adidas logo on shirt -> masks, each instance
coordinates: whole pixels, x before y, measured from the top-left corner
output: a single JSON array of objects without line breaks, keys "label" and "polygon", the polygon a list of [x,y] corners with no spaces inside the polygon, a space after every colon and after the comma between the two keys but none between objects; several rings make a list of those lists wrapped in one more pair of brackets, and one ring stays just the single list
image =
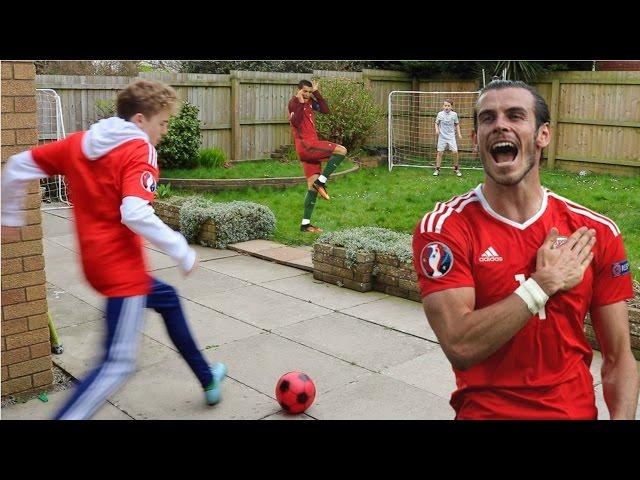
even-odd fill
[{"label": "adidas logo on shirt", "polygon": [[489,247],[479,258],[480,263],[481,262],[501,262],[503,261],[503,257],[498,254],[493,247]]}]

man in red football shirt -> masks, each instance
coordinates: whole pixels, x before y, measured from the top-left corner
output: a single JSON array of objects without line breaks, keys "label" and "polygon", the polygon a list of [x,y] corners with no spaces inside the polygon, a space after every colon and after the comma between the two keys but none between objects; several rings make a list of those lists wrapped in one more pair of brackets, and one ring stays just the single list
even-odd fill
[{"label": "man in red football shirt", "polygon": [[197,267],[196,254],[181,234],[170,229],[156,216],[150,203],[154,200],[159,173],[155,146],[167,132],[169,116],[177,99],[176,93],[169,85],[140,79],[120,92],[117,99],[117,116],[102,120],[86,131],[74,133],[64,139],[17,154],[9,159],[2,176],[2,235],[7,238],[15,238],[18,226],[23,224],[22,202],[26,195],[26,181],[65,174],[74,208],[75,224],[84,274],[91,286],[107,298],[106,309],[107,334],[104,357],[98,367],[83,380],[62,409],[56,414],[56,419],[87,419],[110,397],[135,370],[138,345],[141,339],[144,308],[152,308],[161,314],[171,339],[196,376],[205,391],[206,402],[212,406],[220,400],[220,384],[226,373],[226,366],[219,362],[209,366],[190,333],[179,299],[174,288],[148,275],[142,237],[154,244],[177,262],[183,274],[188,275]]},{"label": "man in red football shirt", "polygon": [[[325,201],[330,199],[326,189],[326,183],[329,177],[344,159],[347,152],[345,147],[331,142],[319,140],[315,124],[315,110],[325,114],[330,113],[326,102],[318,90],[317,83],[303,80],[298,83],[299,91],[290,100],[288,106],[290,124],[293,131],[296,150],[299,158],[303,165],[304,174],[307,179],[308,189],[304,203],[304,213],[300,228],[304,232],[317,233],[322,232],[322,229],[312,225],[310,220],[318,193]],[[321,162],[328,159],[327,164],[321,174]]]},{"label": "man in red football shirt", "polygon": [[414,259],[426,316],[455,372],[457,387],[450,400],[458,419],[597,419],[597,412],[590,366],[593,354],[583,331],[585,314],[590,313],[603,356],[602,375],[603,393],[612,419],[634,419],[638,400],[638,372],[630,346],[628,312],[625,300],[633,296],[631,278],[620,231],[614,221],[541,187],[538,167],[543,150],[550,142],[548,106],[533,88],[521,82],[493,81],[483,89],[477,102],[473,136],[485,169],[485,182],[466,194],[438,204],[417,224],[413,240]]}]

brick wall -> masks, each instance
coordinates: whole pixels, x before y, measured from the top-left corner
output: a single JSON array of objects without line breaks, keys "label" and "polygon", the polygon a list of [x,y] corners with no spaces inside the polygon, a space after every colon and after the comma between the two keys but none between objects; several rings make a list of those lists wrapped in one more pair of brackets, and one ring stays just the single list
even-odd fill
[{"label": "brick wall", "polygon": [[399,261],[394,255],[388,255],[376,253],[376,264],[373,289],[387,294],[421,302],[421,298],[417,276],[412,262],[407,263]]},{"label": "brick wall", "polygon": [[640,61],[596,61],[596,71],[640,71]]},{"label": "brick wall", "polygon": [[357,253],[356,263],[351,267],[346,257],[346,250],[344,247],[334,246],[327,244],[315,244],[312,258],[314,267],[313,278],[361,292],[366,292],[372,290],[373,286],[373,279],[372,279],[375,257],[375,253]]},{"label": "brick wall", "polygon": [[346,256],[346,248],[325,244],[315,243],[312,257],[314,268],[313,278],[357,291],[364,292],[374,290],[383,292],[387,294],[421,302],[416,273],[411,262],[407,263],[398,261],[397,256],[377,253],[357,252],[355,264],[350,266]]},{"label": "brick wall", "polygon": [[[2,396],[35,390],[44,390],[52,384],[53,378],[48,323],[40,206],[41,201],[38,182],[34,181],[29,185],[25,206],[27,210],[27,226],[21,227],[21,241],[10,243],[2,238],[1,269],[2,316],[1,327],[1,348]],[[37,144],[35,82],[35,68],[33,62],[3,61],[1,65],[1,122],[2,127],[1,146],[2,166],[11,155],[29,149]]]}]

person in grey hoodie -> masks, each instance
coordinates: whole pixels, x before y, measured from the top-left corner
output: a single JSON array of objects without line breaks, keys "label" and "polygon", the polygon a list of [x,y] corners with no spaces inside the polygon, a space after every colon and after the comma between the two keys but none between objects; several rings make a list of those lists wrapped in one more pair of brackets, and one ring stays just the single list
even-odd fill
[{"label": "person in grey hoodie", "polygon": [[55,417],[59,419],[85,419],[91,417],[107,398],[115,393],[134,371],[142,329],[144,308],[152,308],[161,314],[171,339],[197,378],[205,392],[205,400],[210,406],[220,402],[221,382],[226,374],[226,366],[219,362],[210,366],[198,348],[191,334],[175,289],[148,274],[142,238],[155,245],[177,262],[183,275],[189,275],[197,266],[196,254],[181,234],[171,229],[156,216],[152,207],[159,175],[155,146],[167,132],[168,121],[177,100],[175,89],[160,82],[138,80],[119,93],[117,100],[117,116],[101,120],[86,131],[73,133],[66,138],[11,156],[2,174],[2,235],[5,241],[19,240],[19,226],[25,224],[22,203],[25,198],[27,182],[56,175],[64,175],[68,183],[70,197],[74,205],[75,228],[80,248],[80,256],[85,277],[92,287],[106,297],[106,314],[107,330],[104,355],[98,366],[82,381]]}]

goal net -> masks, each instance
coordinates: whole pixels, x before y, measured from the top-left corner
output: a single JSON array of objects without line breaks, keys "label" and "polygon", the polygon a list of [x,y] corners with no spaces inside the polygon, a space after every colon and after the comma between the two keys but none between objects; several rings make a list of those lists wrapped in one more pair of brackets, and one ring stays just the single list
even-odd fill
[{"label": "goal net", "polygon": [[[53,89],[36,89],[37,119],[38,144],[41,145],[65,138],[66,135],[63,121],[61,101],[59,96]],[[71,206],[67,193],[67,185],[63,176],[55,176],[42,179],[40,182],[40,189],[42,200],[42,210],[48,210],[62,208],[67,208]]]},{"label": "goal net", "polygon": [[[390,171],[397,166],[434,168],[435,164],[438,140],[435,129],[435,123],[438,112],[442,111],[444,100],[452,102],[452,111],[457,113],[462,139],[458,138],[457,129],[455,135],[461,168],[474,169],[482,169],[482,165],[472,141],[474,107],[480,92],[430,92],[408,91],[391,91],[388,98],[388,158]],[[451,150],[445,148],[442,160],[442,168],[452,168],[453,156]]]}]

